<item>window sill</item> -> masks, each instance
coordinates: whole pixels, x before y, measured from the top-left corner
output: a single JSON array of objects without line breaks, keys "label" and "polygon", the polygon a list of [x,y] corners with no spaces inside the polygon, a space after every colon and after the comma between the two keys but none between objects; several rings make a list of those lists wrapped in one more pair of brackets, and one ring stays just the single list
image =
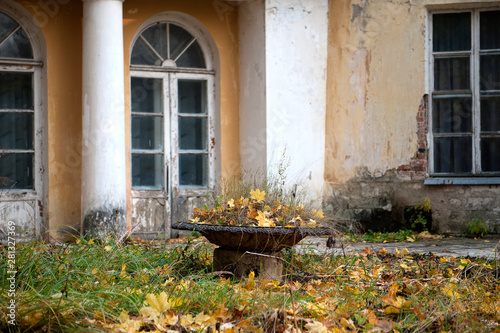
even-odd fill
[{"label": "window sill", "polygon": [[469,177],[465,178],[442,177],[438,178],[429,178],[424,180],[424,185],[500,185],[500,177]]}]

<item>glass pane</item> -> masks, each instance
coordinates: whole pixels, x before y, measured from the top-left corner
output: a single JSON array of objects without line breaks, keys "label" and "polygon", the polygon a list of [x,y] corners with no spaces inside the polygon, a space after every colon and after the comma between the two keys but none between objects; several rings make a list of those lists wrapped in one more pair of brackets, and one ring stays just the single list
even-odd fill
[{"label": "glass pane", "polygon": [[166,23],[160,23],[152,26],[145,30],[141,35],[151,44],[158,54],[160,54],[163,60],[167,59],[167,44],[166,27]]},{"label": "glass pane", "polygon": [[207,155],[203,154],[195,154],[191,155],[185,154],[180,154],[179,157],[179,181],[181,186],[194,186],[207,187]]},{"label": "glass pane", "polygon": [[145,187],[153,189],[163,189],[163,155],[159,154],[132,154],[132,187]]},{"label": "glass pane", "polygon": [[500,55],[480,55],[480,90],[500,90]]},{"label": "glass pane", "polygon": [[0,109],[33,109],[33,96],[32,73],[0,72]]},{"label": "glass pane", "polygon": [[137,116],[132,116],[132,149],[163,149],[163,117]]},{"label": "glass pane", "polygon": [[33,149],[33,113],[0,113],[0,150],[12,149],[25,150]]},{"label": "glass pane", "polygon": [[19,29],[0,46],[0,57],[24,58],[31,59],[33,58],[32,50],[30,42],[23,29]]},{"label": "glass pane", "polygon": [[2,42],[13,30],[19,26],[19,24],[3,13],[0,13],[0,42]]},{"label": "glass pane", "polygon": [[206,81],[190,80],[178,80],[178,113],[184,113],[188,114],[192,113],[201,114],[206,114]]},{"label": "glass pane", "polygon": [[472,98],[433,98],[433,131],[436,133],[445,133],[468,132],[472,131]]},{"label": "glass pane", "polygon": [[480,13],[480,49],[484,50],[487,49],[500,49],[500,11],[488,11]]},{"label": "glass pane", "polygon": [[142,65],[154,65],[161,66],[162,62],[147,45],[141,38],[138,38],[135,43],[132,51],[131,58],[131,64]]},{"label": "glass pane", "polygon": [[177,57],[182,51],[191,41],[194,37],[188,32],[184,29],[178,26],[173,24],[169,24],[169,33],[170,59],[176,59]]},{"label": "glass pane", "polygon": [[140,112],[155,113],[159,114],[163,112],[162,97],[162,79],[145,78],[131,77],[132,112]]},{"label": "glass pane", "polygon": [[465,51],[471,49],[471,13],[464,13],[433,14],[433,52],[456,51]]},{"label": "glass pane", "polygon": [[461,57],[459,58],[435,58],[434,78],[435,90],[470,90],[470,62],[468,57]]},{"label": "glass pane", "polygon": [[206,67],[204,58],[202,50],[197,41],[195,41],[180,57],[176,62],[176,65],[179,67],[204,68]]},{"label": "glass pane", "polygon": [[482,171],[487,172],[500,171],[500,138],[482,138],[481,141],[481,153]]},{"label": "glass pane", "polygon": [[34,189],[33,168],[33,153],[9,153],[7,154],[3,154],[0,158],[0,189]]},{"label": "glass pane", "polygon": [[458,137],[434,138],[434,168],[436,173],[470,173],[472,170],[472,138],[469,136],[465,137]]},{"label": "glass pane", "polygon": [[179,117],[179,149],[190,150],[207,150],[207,118],[201,118]]},{"label": "glass pane", "polygon": [[496,131],[500,131],[500,97],[481,97],[481,132]]}]

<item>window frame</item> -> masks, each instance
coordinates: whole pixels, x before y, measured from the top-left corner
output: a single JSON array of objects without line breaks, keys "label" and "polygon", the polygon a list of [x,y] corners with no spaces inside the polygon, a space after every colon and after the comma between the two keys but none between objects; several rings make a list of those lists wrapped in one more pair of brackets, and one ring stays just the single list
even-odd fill
[{"label": "window frame", "polygon": [[[146,77],[163,78],[163,103],[167,102],[171,105],[163,105],[164,127],[164,153],[163,166],[164,188],[160,190],[152,188],[130,186],[135,196],[169,196],[171,192],[178,196],[193,197],[201,197],[215,190],[216,178],[219,171],[216,164],[217,156],[220,152],[217,136],[217,97],[218,91],[215,83],[218,79],[218,75],[214,69],[216,67],[211,50],[213,49],[204,33],[186,16],[170,13],[162,13],[150,22],[146,22],[137,32],[131,43],[130,50],[131,54],[135,44],[145,30],[158,23],[168,23],[177,25],[192,34],[202,49],[205,61],[205,68],[195,68],[168,66],[142,65],[129,63],[129,80],[133,77]],[[206,80],[207,118],[207,186],[185,185],[180,185],[179,177],[178,117],[177,108],[177,79]],[[134,152],[131,147],[130,158]],[[134,114],[130,108],[130,115]],[[165,138],[170,137],[170,142]],[[167,110],[171,114],[166,114]],[[189,154],[194,152],[184,152]]]},{"label": "window frame", "polygon": [[[34,178],[33,189],[11,189],[0,194],[0,204],[4,204],[8,207],[19,207],[24,213],[20,211],[21,215],[13,216],[17,227],[26,231],[18,234],[18,240],[21,241],[44,236],[49,224],[48,189],[49,174],[48,165],[48,125],[47,102],[47,69],[45,64],[47,57],[45,39],[41,28],[36,22],[28,11],[20,5],[10,0],[0,1],[0,11],[15,20],[24,30],[31,44],[33,56],[32,58],[22,58],[0,57],[0,70],[10,72],[31,72],[33,76],[34,129],[33,140],[34,157],[33,168]],[[65,166],[57,164],[56,168],[65,168]],[[8,213],[9,208],[2,213]],[[26,220],[22,216],[29,216]],[[0,211],[6,207],[2,206]]]},{"label": "window frame", "polygon": [[[427,84],[427,91],[430,97],[428,105],[428,111],[429,115],[428,119],[429,169],[429,178],[424,183],[430,185],[455,184],[481,184],[498,183],[500,174],[500,171],[488,172],[481,171],[481,152],[480,143],[481,135],[480,118],[481,114],[480,109],[480,55],[492,51],[480,52],[479,40],[480,28],[480,24],[479,20],[481,12],[500,10],[500,6],[496,5],[484,6],[479,7],[467,5],[450,8],[434,7],[428,8],[427,17],[427,21],[429,29],[427,29],[427,51],[426,55],[428,59]],[[434,156],[435,152],[434,138],[441,136],[434,133],[433,122],[433,102],[435,93],[434,62],[436,56],[452,56],[468,55],[470,63],[470,73],[469,73],[472,104],[472,128],[471,139],[472,137],[471,157],[472,169],[470,173],[441,173],[435,172],[435,160]],[[471,14],[471,51],[463,51],[433,52],[433,14],[446,14],[463,13],[467,12]],[[496,135],[500,138],[500,132]],[[458,96],[459,91],[454,93]],[[448,137],[453,136],[448,133]]]}]

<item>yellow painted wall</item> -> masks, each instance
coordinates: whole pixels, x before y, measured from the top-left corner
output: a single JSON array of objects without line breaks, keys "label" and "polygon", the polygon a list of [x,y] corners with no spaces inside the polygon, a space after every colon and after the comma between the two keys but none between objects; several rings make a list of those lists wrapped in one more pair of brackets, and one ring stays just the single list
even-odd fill
[{"label": "yellow painted wall", "polygon": [[82,26],[81,22],[82,14],[82,6],[80,1],[71,1],[64,5],[54,2],[49,6],[45,2],[31,0],[18,2],[31,13],[41,26],[46,41],[47,57],[46,61],[48,104],[48,139],[49,205],[48,209],[49,219],[49,230],[52,237],[58,237],[56,230],[62,227],[72,226],[78,229],[80,225],[81,213],[81,149],[82,115],[81,111],[82,103],[81,99],[82,83]]},{"label": "yellow painted wall", "polygon": [[[329,182],[343,182],[357,176],[363,172],[375,177],[380,177],[390,170],[409,163],[417,149],[417,114],[422,98],[425,93],[426,69],[426,6],[434,7],[460,3],[471,4],[469,0],[426,0],[418,1],[396,0],[392,1],[380,0],[332,0],[330,4],[330,13],[327,98],[325,178]],[[486,4],[495,1],[480,1]]]},{"label": "yellow painted wall", "polygon": [[[60,237],[56,231],[69,226],[80,227],[81,213],[82,99],[82,23],[83,5],[81,1],[57,1],[21,0],[17,2],[29,11],[40,24],[46,41],[47,60],[45,65],[47,69],[48,111],[49,209],[49,228],[52,237]],[[126,128],[127,155],[130,155],[129,77],[129,50],[134,35],[142,23],[155,14],[167,11],[178,11],[192,16],[198,20],[208,29],[218,48],[220,59],[220,76],[221,162],[223,175],[233,172],[239,172],[240,166],[239,150],[238,43],[237,7],[233,4],[220,1],[171,1],[159,0],[153,1],[125,0],[124,5],[124,37]],[[128,157],[127,168],[128,188],[130,191],[130,159]]]}]

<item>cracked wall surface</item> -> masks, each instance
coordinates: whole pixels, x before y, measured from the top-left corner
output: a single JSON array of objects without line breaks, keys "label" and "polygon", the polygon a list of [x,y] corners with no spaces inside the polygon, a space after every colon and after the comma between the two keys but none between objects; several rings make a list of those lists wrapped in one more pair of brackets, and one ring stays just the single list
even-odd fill
[{"label": "cracked wall surface", "polygon": [[325,175],[326,184],[324,206],[329,213],[339,218],[361,221],[367,229],[395,229],[401,224],[405,207],[417,205],[427,197],[431,199],[434,230],[443,232],[465,233],[465,222],[480,217],[493,231],[500,232],[500,189],[498,185],[450,186],[427,186],[422,183],[428,175],[428,105],[428,82],[426,48],[428,9],[457,8],[493,4],[494,0],[473,3],[465,0],[424,0],[420,1],[404,0],[344,0],[330,2],[328,57]]}]

